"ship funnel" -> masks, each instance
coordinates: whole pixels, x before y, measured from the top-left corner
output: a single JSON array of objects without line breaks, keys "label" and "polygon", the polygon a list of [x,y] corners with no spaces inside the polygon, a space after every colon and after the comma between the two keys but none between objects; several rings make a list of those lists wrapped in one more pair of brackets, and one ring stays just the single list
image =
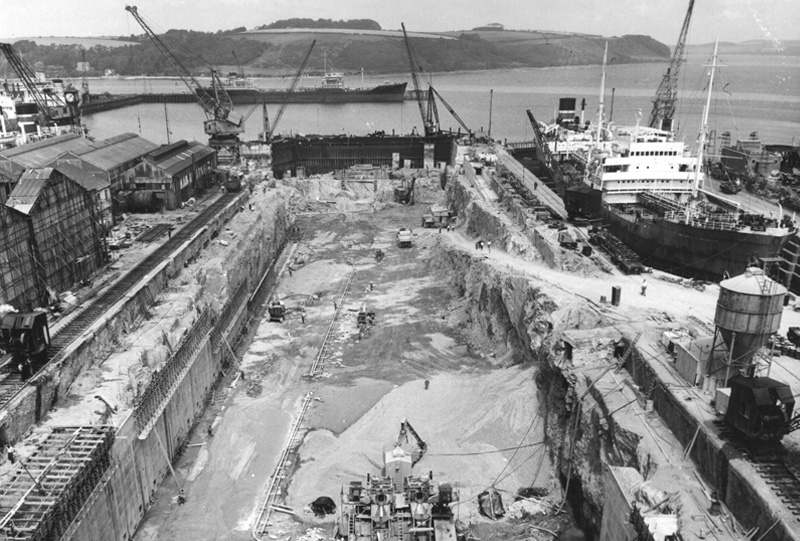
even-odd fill
[{"label": "ship funnel", "polygon": [[754,355],[764,344],[768,336],[779,330],[783,308],[783,304],[786,288],[765,275],[764,271],[758,268],[748,268],[744,274],[720,282],[720,291],[715,314],[715,324],[725,344],[729,349],[733,366],[743,372],[750,366]]}]

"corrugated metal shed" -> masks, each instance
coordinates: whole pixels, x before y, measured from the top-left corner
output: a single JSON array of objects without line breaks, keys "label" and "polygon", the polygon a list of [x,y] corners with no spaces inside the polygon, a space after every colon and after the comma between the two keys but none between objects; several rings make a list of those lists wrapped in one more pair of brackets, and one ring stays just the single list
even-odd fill
[{"label": "corrugated metal shed", "polygon": [[205,158],[214,154],[214,150],[207,146],[195,141],[188,142],[184,141],[180,141],[173,144],[160,148],[154,152],[150,152],[149,161],[155,166],[162,170],[168,175],[172,176],[190,167],[193,161],[198,163]]},{"label": "corrugated metal shed", "polygon": [[91,148],[74,153],[82,159],[106,171],[119,167],[131,161],[144,156],[159,146],[133,133],[126,133],[93,143]]},{"label": "corrugated metal shed", "polygon": [[65,152],[78,152],[90,149],[93,142],[74,133],[23,145],[1,152],[0,156],[7,158],[11,161],[28,169],[41,168]]},{"label": "corrugated metal shed", "polygon": [[99,191],[106,188],[110,185],[105,174],[100,172],[86,170],[71,164],[63,163],[54,167],[70,179],[75,181],[88,191]]},{"label": "corrugated metal shed", "polygon": [[22,176],[20,181],[11,193],[8,200],[6,202],[6,206],[26,215],[30,213],[52,174],[53,168],[41,168],[26,171]]}]

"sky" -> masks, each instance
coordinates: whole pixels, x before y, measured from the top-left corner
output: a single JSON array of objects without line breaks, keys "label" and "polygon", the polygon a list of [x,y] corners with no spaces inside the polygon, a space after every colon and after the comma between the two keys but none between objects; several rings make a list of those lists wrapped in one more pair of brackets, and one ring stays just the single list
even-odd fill
[{"label": "sky", "polygon": [[[617,36],[628,34],[648,35],[670,46],[677,41],[690,0],[311,0],[2,0],[3,23],[0,27],[0,35],[5,40],[41,36],[124,36],[143,33],[138,24],[123,8],[129,3],[137,5],[141,14],[159,31],[175,28],[208,31],[226,30],[243,26],[249,28],[287,18],[374,19],[385,29],[398,29],[403,21],[409,31],[427,32],[465,30],[490,23],[499,23],[513,30],[553,30]],[[800,39],[800,0],[696,0],[687,43],[708,43],[714,40],[739,42],[754,39],[770,39],[779,47],[780,41]]]}]

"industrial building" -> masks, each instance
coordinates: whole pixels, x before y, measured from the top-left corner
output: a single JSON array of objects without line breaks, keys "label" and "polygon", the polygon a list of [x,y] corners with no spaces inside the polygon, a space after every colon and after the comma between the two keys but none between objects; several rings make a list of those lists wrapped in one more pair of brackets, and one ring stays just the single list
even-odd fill
[{"label": "industrial building", "polygon": [[211,148],[198,142],[181,140],[174,143],[162,146],[146,154],[141,162],[125,173],[125,192],[120,193],[120,200],[126,200],[126,208],[137,211],[174,210],[192,198],[196,197],[210,189],[214,182],[213,170],[216,166],[216,152]]},{"label": "industrial building", "polygon": [[3,233],[0,237],[0,253],[3,263],[0,274],[1,301],[20,309],[31,309],[54,301],[58,293],[89,277],[104,262],[104,251],[100,229],[91,195],[81,184],[57,168],[40,168],[26,171],[9,195],[8,199],[0,209],[0,215],[3,225]]}]

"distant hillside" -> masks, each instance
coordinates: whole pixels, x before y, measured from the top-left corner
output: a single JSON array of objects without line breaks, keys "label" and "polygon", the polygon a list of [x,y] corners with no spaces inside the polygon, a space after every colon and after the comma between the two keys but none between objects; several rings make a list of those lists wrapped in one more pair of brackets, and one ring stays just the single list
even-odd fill
[{"label": "distant hillside", "polygon": [[328,19],[318,19],[295,18],[291,19],[280,20],[270,24],[257,27],[258,30],[271,29],[304,28],[311,29],[352,29],[375,30],[381,30],[380,24],[373,20],[369,19],[344,20],[336,21]]},{"label": "distant hillside", "polygon": [[[739,43],[725,42],[719,42],[719,48],[720,54],[772,55],[795,56],[800,56],[800,40],[786,40],[782,41],[762,40],[752,40]],[[708,53],[713,50],[713,43],[688,45],[687,50],[691,53]]]},{"label": "distant hillside", "polygon": [[[647,36],[632,35],[608,38],[595,35],[510,31],[480,30],[424,35],[415,32],[409,40],[424,71],[460,71],[590,64],[601,63],[605,41],[609,42],[609,57],[620,63],[663,61],[671,56],[669,48]],[[286,72],[297,66],[312,38],[317,40],[316,48],[309,65],[311,70],[322,68],[322,50],[327,57],[328,65],[339,71],[358,72],[361,68],[370,73],[394,73],[408,71],[408,59],[405,44],[400,31],[336,33],[295,30],[285,33],[246,33],[247,39],[268,43],[272,46],[257,60],[248,64],[248,73],[267,73]]]},{"label": "distant hillside", "polygon": [[[213,33],[169,29],[163,39],[185,66],[197,74],[207,74],[209,64],[223,72],[238,71],[237,59],[249,75],[285,75],[295,72],[313,39],[317,44],[307,67],[308,74],[323,73],[325,63],[337,71],[354,73],[362,70],[372,74],[409,72],[408,56],[402,33],[398,30],[350,29],[271,29],[251,31],[239,29]],[[549,32],[490,30],[435,33],[409,33],[409,38],[422,70],[439,72],[595,64],[601,63],[604,44],[608,41],[609,55],[617,63],[660,62],[670,57],[669,48],[647,36],[631,35],[610,38],[594,35]],[[100,75],[108,68],[122,75],[175,75],[174,70],[146,36],[129,36],[118,43],[105,43],[86,47],[85,56],[92,69],[86,75]],[[29,63],[45,70],[48,76],[78,77],[77,65],[82,59],[83,51],[68,43],[69,37],[50,46],[29,40],[14,43]],[[0,75],[10,69],[0,61]]]}]

